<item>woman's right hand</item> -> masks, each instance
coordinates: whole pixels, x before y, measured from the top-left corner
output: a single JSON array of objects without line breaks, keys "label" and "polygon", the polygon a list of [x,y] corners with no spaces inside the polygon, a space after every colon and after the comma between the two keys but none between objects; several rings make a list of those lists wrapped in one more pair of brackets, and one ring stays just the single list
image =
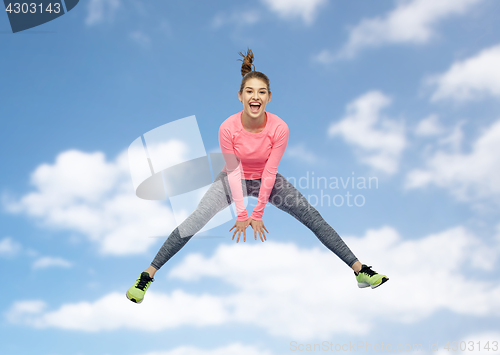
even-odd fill
[{"label": "woman's right hand", "polygon": [[243,221],[236,221],[235,225],[228,231],[230,231],[235,228],[236,228],[232,238],[233,241],[236,234],[237,233],[238,233],[237,242],[238,244],[240,237],[242,231],[243,233],[244,238],[243,241],[246,242],[246,230],[249,225],[251,221],[251,220],[249,217],[247,220]]}]

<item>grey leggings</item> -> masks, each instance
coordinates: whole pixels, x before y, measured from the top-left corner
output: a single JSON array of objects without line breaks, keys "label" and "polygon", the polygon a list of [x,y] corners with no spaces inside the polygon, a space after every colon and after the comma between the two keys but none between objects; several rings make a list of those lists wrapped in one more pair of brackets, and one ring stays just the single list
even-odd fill
[{"label": "grey leggings", "polygon": [[[320,214],[294,186],[278,172],[268,201],[278,208],[290,214],[311,230],[323,244],[350,267],[358,260],[333,228],[324,220]],[[188,242],[195,233],[199,231],[219,212],[231,205],[232,197],[226,172],[220,172],[197,206],[196,210],[173,231],[161,247],[151,264],[154,268],[159,269]],[[246,190],[247,196],[252,196],[257,198],[260,190],[261,179],[254,180],[242,180],[242,187]],[[183,238],[178,230],[182,231]]]}]

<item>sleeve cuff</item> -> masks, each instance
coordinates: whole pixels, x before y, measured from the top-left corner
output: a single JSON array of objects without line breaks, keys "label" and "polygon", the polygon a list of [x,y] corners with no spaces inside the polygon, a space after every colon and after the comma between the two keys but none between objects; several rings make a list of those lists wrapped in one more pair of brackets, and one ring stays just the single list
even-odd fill
[{"label": "sleeve cuff", "polygon": [[239,216],[238,216],[236,220],[239,221],[245,221],[249,218],[247,214],[245,212],[245,215]]}]

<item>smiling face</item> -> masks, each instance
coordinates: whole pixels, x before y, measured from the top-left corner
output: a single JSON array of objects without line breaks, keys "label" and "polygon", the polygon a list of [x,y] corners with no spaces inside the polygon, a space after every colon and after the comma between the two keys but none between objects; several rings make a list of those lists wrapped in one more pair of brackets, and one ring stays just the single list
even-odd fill
[{"label": "smiling face", "polygon": [[265,108],[267,104],[271,99],[271,95],[265,82],[256,78],[252,78],[247,80],[243,88],[243,91],[238,93],[239,98],[243,105],[244,114],[248,117],[254,119],[264,119],[265,112]]}]

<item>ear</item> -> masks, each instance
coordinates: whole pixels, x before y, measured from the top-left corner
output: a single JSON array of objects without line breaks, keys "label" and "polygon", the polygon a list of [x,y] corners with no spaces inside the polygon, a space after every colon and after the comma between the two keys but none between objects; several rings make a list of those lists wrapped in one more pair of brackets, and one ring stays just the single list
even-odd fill
[{"label": "ear", "polygon": [[272,101],[271,100],[272,92],[270,92],[269,95],[268,102]]},{"label": "ear", "polygon": [[238,97],[241,102],[242,102],[242,96],[240,91],[238,91]]}]

